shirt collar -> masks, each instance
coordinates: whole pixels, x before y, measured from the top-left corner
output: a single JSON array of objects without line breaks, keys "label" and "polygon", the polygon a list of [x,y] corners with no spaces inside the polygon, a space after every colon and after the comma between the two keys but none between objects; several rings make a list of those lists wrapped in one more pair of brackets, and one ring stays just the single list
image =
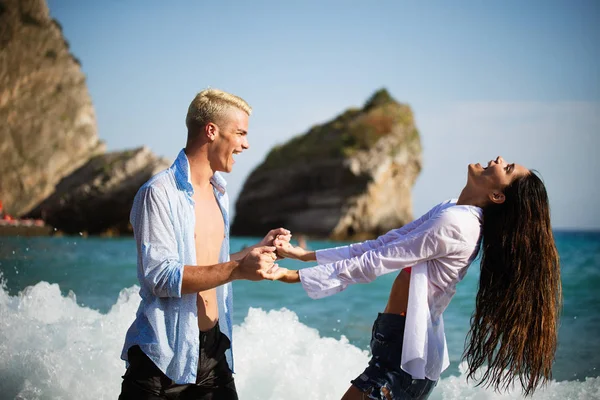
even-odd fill
[{"label": "shirt collar", "polygon": [[215,172],[213,176],[210,181],[217,190],[223,195],[226,191],[227,182],[220,172]]},{"label": "shirt collar", "polygon": [[[191,181],[190,165],[184,148],[179,153],[175,161],[171,167],[174,171],[176,182],[179,189],[185,192],[190,196],[194,195],[194,190]],[[213,186],[222,194],[225,194],[227,182],[219,172],[215,172],[210,181]]]},{"label": "shirt collar", "polygon": [[[471,213],[477,217],[481,224],[483,221],[483,211],[480,207],[472,205],[463,205],[460,207],[466,207]],[[458,200],[458,198],[454,198],[449,201],[449,203],[455,206]]]},{"label": "shirt collar", "polygon": [[483,209],[477,206],[469,206],[469,210],[477,217],[481,224],[483,221]]},{"label": "shirt collar", "polygon": [[192,196],[194,192],[193,187],[191,182],[189,161],[183,148],[179,153],[176,159],[171,167],[173,169],[176,181],[178,188],[186,193],[190,196]]}]

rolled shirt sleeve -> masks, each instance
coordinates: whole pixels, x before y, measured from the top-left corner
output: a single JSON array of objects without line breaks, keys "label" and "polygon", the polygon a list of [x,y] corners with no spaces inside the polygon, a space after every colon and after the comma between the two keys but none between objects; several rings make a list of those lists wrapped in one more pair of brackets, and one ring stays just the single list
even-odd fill
[{"label": "rolled shirt sleeve", "polygon": [[326,264],[300,270],[300,279],[307,294],[312,298],[322,298],[344,290],[349,285],[355,283],[367,283],[373,281],[376,277],[408,267],[423,262],[449,254],[462,246],[459,236],[451,222],[442,217],[432,219],[422,222],[419,229],[414,229],[403,235],[395,232],[395,240],[390,240],[385,245],[383,241],[376,247],[366,251],[359,255],[350,257]]},{"label": "rolled shirt sleeve", "polygon": [[322,265],[362,255],[366,252],[379,248],[395,241],[417,228],[430,218],[432,210],[419,218],[400,228],[391,230],[385,234],[373,240],[369,240],[344,246],[327,249],[318,250],[315,252],[317,262]]},{"label": "rolled shirt sleeve", "polygon": [[135,198],[131,221],[138,250],[138,254],[141,259],[141,267],[138,271],[139,278],[156,297],[181,297],[181,291],[184,265],[180,259],[177,250],[178,249],[174,231],[173,222],[167,212],[169,205],[165,194],[155,187],[146,187],[141,190]]}]

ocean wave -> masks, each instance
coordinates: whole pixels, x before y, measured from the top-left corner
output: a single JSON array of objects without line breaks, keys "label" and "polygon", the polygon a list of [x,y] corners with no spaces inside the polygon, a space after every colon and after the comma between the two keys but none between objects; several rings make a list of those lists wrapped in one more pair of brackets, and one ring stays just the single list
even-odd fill
[{"label": "ocean wave", "polygon": [[[122,290],[117,301],[106,314],[78,305],[74,293],[62,296],[58,285],[41,282],[27,288],[16,296],[10,296],[5,288],[0,289],[0,398],[5,399],[116,399],[120,391],[121,377],[125,370],[125,363],[119,359],[125,333],[134,317],[140,300],[136,286]],[[362,372],[368,361],[368,353],[350,344],[346,338],[337,339],[320,336],[317,330],[301,323],[295,313],[286,309],[266,311],[251,307],[244,321],[234,327],[234,350],[236,366],[236,384],[241,399],[290,399],[339,399],[349,386],[349,381]],[[460,366],[461,375],[441,379],[431,396],[431,400],[474,399],[522,399],[519,390],[500,394],[488,389],[475,387],[473,381],[466,382],[465,364]],[[546,387],[536,392],[532,399],[600,399],[600,377],[577,381],[550,382]]]}]

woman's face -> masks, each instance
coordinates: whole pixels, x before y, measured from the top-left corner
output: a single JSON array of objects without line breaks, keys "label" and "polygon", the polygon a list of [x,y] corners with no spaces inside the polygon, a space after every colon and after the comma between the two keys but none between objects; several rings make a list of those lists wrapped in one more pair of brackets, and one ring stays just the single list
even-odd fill
[{"label": "woman's face", "polygon": [[507,163],[500,155],[494,160],[490,160],[485,167],[478,163],[469,165],[469,172],[468,183],[474,189],[484,194],[494,202],[504,202],[503,190],[507,186],[516,178],[530,173],[528,169],[518,164],[512,163]]}]

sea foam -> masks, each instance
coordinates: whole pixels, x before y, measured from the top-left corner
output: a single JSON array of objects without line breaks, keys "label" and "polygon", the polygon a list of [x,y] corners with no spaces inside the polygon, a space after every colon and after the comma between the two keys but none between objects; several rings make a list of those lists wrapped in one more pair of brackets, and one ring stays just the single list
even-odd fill
[{"label": "sea foam", "polygon": [[[58,285],[41,282],[12,297],[4,288],[0,289],[0,399],[117,399],[120,390],[121,378],[126,365],[119,359],[125,333],[133,319],[140,301],[137,287],[125,288],[106,315],[78,305],[74,294],[62,296]],[[349,381],[362,372],[368,361],[368,353],[354,346],[343,336],[339,340],[320,336],[317,330],[300,323],[295,313],[286,309],[265,311],[251,307],[242,324],[234,327],[234,350],[236,366],[236,384],[241,399],[291,399],[339,399],[349,386]],[[474,383],[466,380],[464,364],[460,366],[461,375],[441,379],[430,398],[434,400],[471,399],[522,399],[519,391],[500,394],[488,389],[474,387]],[[600,399],[600,378],[596,377],[578,381],[550,382],[546,387],[536,392],[532,399]]]}]

